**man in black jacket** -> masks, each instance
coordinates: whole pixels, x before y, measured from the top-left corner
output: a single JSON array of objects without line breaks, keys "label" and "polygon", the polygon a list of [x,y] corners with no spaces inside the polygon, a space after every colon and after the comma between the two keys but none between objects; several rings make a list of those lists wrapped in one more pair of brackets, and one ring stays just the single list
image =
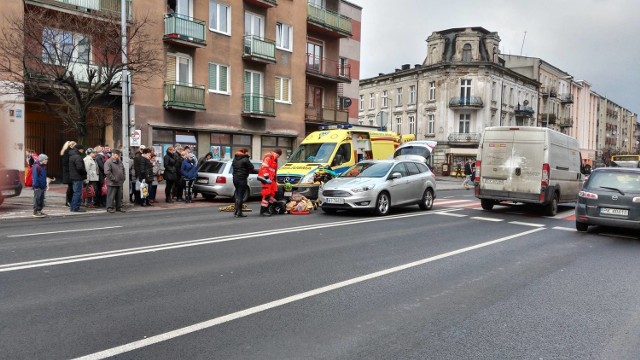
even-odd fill
[{"label": "man in black jacket", "polygon": [[242,212],[243,201],[248,184],[248,176],[252,173],[257,173],[253,165],[249,159],[248,150],[243,148],[238,150],[235,154],[234,159],[232,162],[232,169],[233,181],[235,189],[235,210],[234,217],[247,217]]},{"label": "man in black jacket", "polygon": [[78,144],[69,151],[69,177],[72,183],[73,192],[72,199],[70,206],[70,212],[85,212],[86,210],[80,208],[82,197],[83,183],[87,176],[87,174],[83,158],[84,148],[81,144]]},{"label": "man in black jacket", "polygon": [[172,197],[173,188],[177,178],[175,152],[174,146],[170,146],[167,150],[165,155],[163,159],[164,169],[163,177],[166,182],[165,193],[165,200],[168,204],[173,202]]}]

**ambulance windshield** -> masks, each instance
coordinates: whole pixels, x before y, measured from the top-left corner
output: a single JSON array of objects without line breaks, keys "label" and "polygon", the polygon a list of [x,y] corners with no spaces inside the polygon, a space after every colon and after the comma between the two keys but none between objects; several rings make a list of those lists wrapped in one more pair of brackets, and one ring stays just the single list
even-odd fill
[{"label": "ambulance windshield", "polygon": [[313,143],[311,144],[301,144],[295,151],[291,156],[288,162],[293,163],[307,163],[311,162],[316,163],[329,163],[332,155],[337,144],[335,143]]}]

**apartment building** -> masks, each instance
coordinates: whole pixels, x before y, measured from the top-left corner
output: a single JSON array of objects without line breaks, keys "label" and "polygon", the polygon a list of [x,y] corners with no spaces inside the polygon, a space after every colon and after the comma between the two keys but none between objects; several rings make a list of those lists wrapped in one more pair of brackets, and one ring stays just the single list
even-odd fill
[{"label": "apartment building", "polygon": [[[357,86],[359,66],[359,41],[361,8],[343,0],[125,0],[129,10],[128,19],[148,19],[149,34],[161,49],[162,70],[150,79],[143,81],[133,75],[129,111],[130,132],[141,136],[141,144],[154,147],[157,152],[165,152],[168,146],[178,143],[191,146],[199,157],[211,151],[215,157],[228,158],[240,147],[249,148],[255,158],[279,146],[288,155],[308,132],[315,131],[320,124],[345,123],[349,121],[349,105],[358,102],[352,86]],[[21,168],[24,147],[56,154],[66,139],[77,139],[78,133],[64,131],[64,124],[52,114],[41,111],[26,98],[23,112],[2,113],[2,123],[16,120],[20,113],[24,117],[22,131],[16,130],[16,140],[22,143],[22,150],[15,151],[16,167]],[[43,7],[52,12],[63,12],[68,16],[99,20],[104,11],[119,12],[121,0],[28,0],[8,8],[19,15],[27,7]],[[101,127],[92,128],[84,138],[87,146],[105,142],[115,147],[121,145],[121,92],[115,92],[102,108],[91,110],[101,122]],[[61,167],[52,160],[50,168],[53,175]],[[101,45],[87,38],[91,50]],[[71,39],[81,39],[83,34],[79,34]]]},{"label": "apartment building", "polygon": [[402,134],[414,134],[418,140],[430,139],[438,141],[438,145],[432,157],[436,172],[448,174],[455,165],[476,157],[482,130],[487,126],[508,125],[535,125],[539,93],[537,81],[506,67],[499,51],[500,38],[496,32],[491,32],[481,27],[449,29],[432,33],[427,40],[427,54],[424,62],[413,66],[406,64],[392,72],[360,81],[359,117],[358,122],[362,125],[384,127]]}]

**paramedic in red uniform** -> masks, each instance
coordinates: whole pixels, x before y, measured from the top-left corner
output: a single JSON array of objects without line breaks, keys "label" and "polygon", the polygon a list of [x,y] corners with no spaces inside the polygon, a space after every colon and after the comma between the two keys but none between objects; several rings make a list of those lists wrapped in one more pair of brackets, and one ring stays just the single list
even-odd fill
[{"label": "paramedic in red uniform", "polygon": [[277,190],[276,171],[277,173],[278,164],[277,160],[281,155],[283,151],[279,148],[264,155],[258,176],[262,183],[261,188],[262,199],[261,204],[260,215],[265,216],[271,216],[269,209],[269,205],[275,201],[275,197]]}]

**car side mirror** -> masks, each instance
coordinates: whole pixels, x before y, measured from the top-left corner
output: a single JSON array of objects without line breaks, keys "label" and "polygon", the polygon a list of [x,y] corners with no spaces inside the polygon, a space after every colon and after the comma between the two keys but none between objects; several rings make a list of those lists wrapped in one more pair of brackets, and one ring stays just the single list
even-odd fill
[{"label": "car side mirror", "polygon": [[398,179],[402,177],[402,174],[398,172],[395,172],[391,174],[390,179]]}]

